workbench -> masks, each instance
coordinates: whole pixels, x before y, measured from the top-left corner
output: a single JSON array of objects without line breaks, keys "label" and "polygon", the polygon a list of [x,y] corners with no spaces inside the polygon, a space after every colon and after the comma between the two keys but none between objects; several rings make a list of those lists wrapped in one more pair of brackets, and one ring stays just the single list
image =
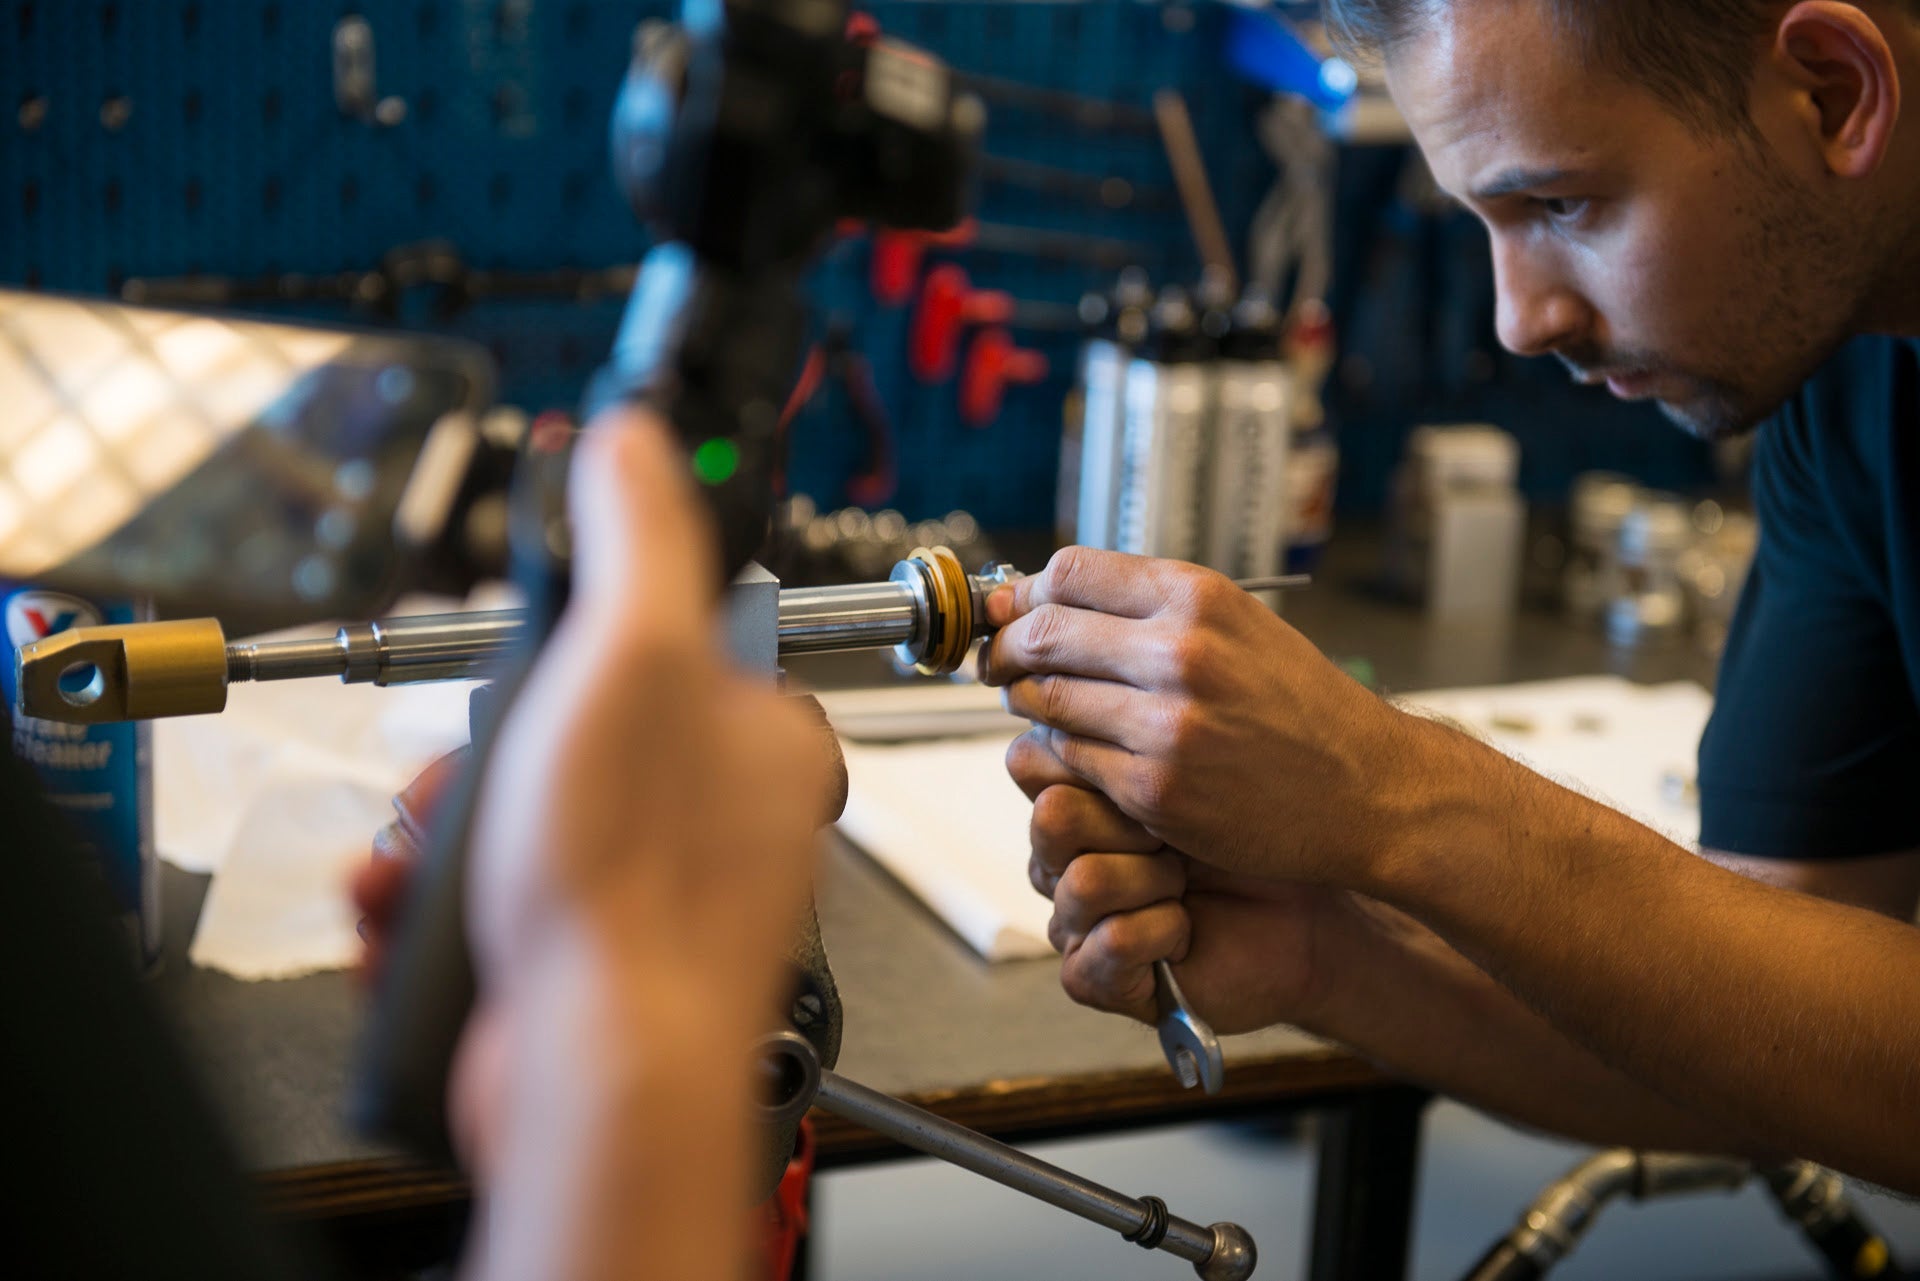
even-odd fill
[{"label": "workbench", "polygon": [[[1226,1088],[1215,1098],[1179,1089],[1149,1028],[1076,1007],[1061,993],[1053,961],[986,964],[892,879],[845,843],[832,839],[819,891],[822,928],[847,1011],[841,1073],[996,1137],[1022,1141],[1208,1118],[1313,1112],[1320,1158],[1309,1272],[1312,1281],[1383,1281],[1404,1275],[1424,1094],[1345,1052],[1286,1028],[1226,1040]],[[336,972],[287,982],[247,983],[189,966],[184,955],[206,880],[168,867],[165,881],[167,957],[154,985],[231,1126],[244,1160],[258,1172],[274,1214],[319,1228],[358,1267],[413,1264],[443,1254],[463,1223],[467,1190],[453,1174],[419,1167],[348,1133],[339,1117],[362,1002],[353,976]],[[1322,578],[1321,586],[1288,599],[1287,616],[1336,659],[1366,657],[1386,688],[1401,691],[1616,671],[1639,680],[1710,679],[1711,662],[1689,649],[1626,657],[1548,614],[1523,614],[1507,628],[1438,628],[1411,610]],[[907,1155],[901,1148],[844,1121],[816,1113],[819,1166],[827,1169]],[[1175,1212],[1204,1216],[1205,1207],[1181,1205],[1177,1188],[1123,1188],[1128,1195],[1163,1194]]]}]

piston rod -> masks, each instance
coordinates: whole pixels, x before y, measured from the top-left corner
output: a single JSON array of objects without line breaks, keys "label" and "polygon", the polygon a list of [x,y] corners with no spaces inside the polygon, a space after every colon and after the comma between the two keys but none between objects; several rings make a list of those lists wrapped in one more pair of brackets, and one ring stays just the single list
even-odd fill
[{"label": "piston rod", "polygon": [[[331,637],[228,643],[217,619],[203,619],[76,629],[21,646],[18,652],[20,708],[31,717],[76,723],[96,723],[223,711],[229,683],[334,676],[349,684],[396,685],[479,676],[517,644],[526,624],[522,610],[408,616],[342,626]],[[885,582],[780,591],[777,648],[781,656],[894,648],[901,659],[929,675],[959,670],[973,642],[986,634],[984,596],[1020,575],[1006,566],[990,565],[979,575],[969,574],[946,547],[913,551]]]}]

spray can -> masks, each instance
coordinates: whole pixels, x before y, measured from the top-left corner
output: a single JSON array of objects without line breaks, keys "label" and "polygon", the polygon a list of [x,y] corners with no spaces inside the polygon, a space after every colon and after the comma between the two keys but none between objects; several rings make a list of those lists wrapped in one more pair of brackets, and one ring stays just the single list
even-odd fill
[{"label": "spray can", "polygon": [[1163,292],[1151,311],[1149,332],[1140,352],[1128,362],[1125,396],[1122,472],[1115,549],[1133,554],[1196,561],[1202,552],[1204,499],[1212,393],[1210,373],[1214,349],[1201,329],[1200,316],[1184,291],[1171,287]]},{"label": "spray can", "polygon": [[1079,416],[1076,505],[1073,540],[1080,545],[1111,550],[1117,548],[1121,478],[1123,474],[1126,389],[1129,363],[1148,333],[1153,296],[1146,273],[1135,268],[1123,272],[1111,297],[1091,296],[1083,306],[1083,317],[1090,325],[1080,362],[1081,412]]},{"label": "spray can", "polygon": [[[106,603],[0,581],[0,621],[6,641],[0,684],[11,712],[12,751],[33,766],[50,801],[63,813],[78,843],[90,856],[128,937],[130,953],[143,971],[158,961],[160,938],[159,883],[152,822],[150,726],[144,722],[79,726],[27,717],[19,713],[15,657],[18,647],[73,628],[140,621],[148,612],[127,603]],[[63,675],[62,690],[82,691],[98,674],[90,667]]]},{"label": "spray can", "polygon": [[1283,327],[1278,311],[1266,301],[1251,297],[1234,310],[1230,329],[1221,344],[1215,379],[1215,416],[1205,564],[1235,579],[1279,575],[1284,559],[1288,509],[1287,468],[1293,416],[1291,378],[1282,355]]}]

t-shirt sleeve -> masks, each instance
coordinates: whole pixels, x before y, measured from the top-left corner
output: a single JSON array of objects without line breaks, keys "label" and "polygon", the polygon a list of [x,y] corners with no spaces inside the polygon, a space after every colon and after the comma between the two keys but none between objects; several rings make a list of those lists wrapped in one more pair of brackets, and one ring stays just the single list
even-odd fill
[{"label": "t-shirt sleeve", "polygon": [[1720,670],[1715,707],[1699,748],[1702,846],[1748,856],[1811,861],[1872,856],[1920,848],[1920,807],[1912,795],[1920,779],[1920,726],[1884,584],[1862,560],[1857,536],[1862,507],[1879,499],[1865,480],[1873,461],[1860,456],[1860,425],[1828,421],[1836,414],[1866,408],[1843,392],[1825,399],[1812,387],[1760,432],[1752,482],[1761,535],[1755,562],[1734,619]]}]

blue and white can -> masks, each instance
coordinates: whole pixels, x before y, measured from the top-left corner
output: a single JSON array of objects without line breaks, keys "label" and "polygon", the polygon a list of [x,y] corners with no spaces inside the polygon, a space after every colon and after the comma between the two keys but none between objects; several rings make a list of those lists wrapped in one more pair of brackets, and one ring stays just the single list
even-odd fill
[{"label": "blue and white can", "polygon": [[[0,679],[12,720],[12,751],[33,766],[50,801],[64,814],[77,842],[89,855],[127,932],[132,955],[143,969],[158,960],[160,940],[159,883],[152,822],[150,725],[146,722],[76,725],[23,716],[18,707],[16,656],[19,647],[74,628],[138,621],[141,612],[128,603],[96,603],[63,593],[0,582],[0,620],[6,640]],[[75,673],[84,685],[87,673]]]}]

